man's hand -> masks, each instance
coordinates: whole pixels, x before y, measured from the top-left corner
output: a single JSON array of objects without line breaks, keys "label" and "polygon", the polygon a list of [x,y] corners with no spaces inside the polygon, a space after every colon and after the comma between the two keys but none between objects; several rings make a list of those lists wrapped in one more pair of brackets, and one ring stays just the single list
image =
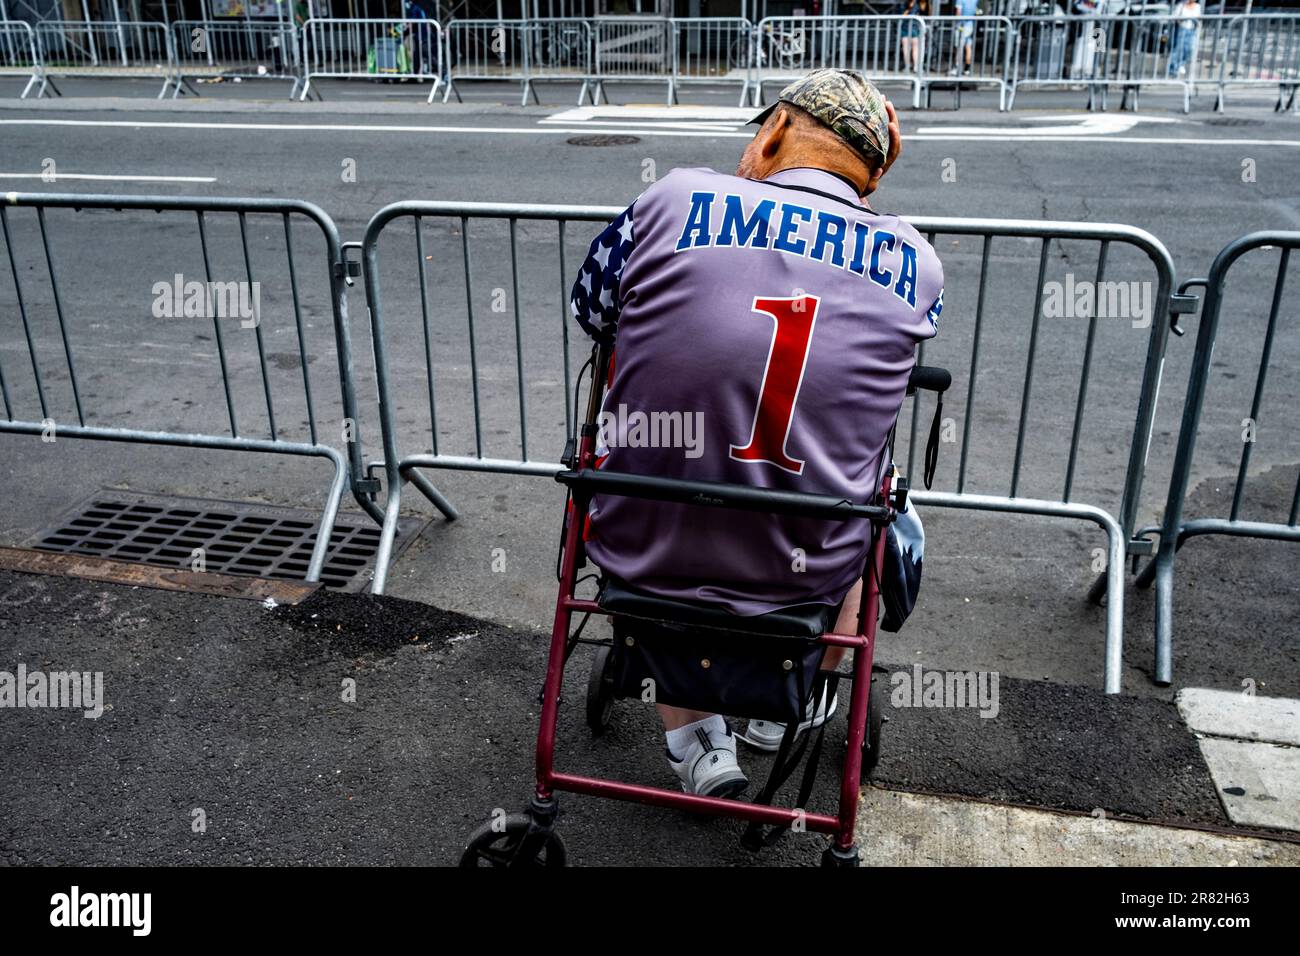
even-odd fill
[{"label": "man's hand", "polygon": [[889,119],[888,127],[889,139],[889,149],[883,165],[881,175],[883,176],[898,158],[901,154],[902,148],[901,132],[896,111],[892,103],[886,99],[886,108]]},{"label": "man's hand", "polygon": [[889,142],[888,151],[882,164],[872,172],[863,195],[864,199],[874,193],[878,186],[880,180],[888,171],[901,154],[902,148],[902,137],[897,114],[892,102],[886,100],[885,104],[888,118],[888,128]]}]

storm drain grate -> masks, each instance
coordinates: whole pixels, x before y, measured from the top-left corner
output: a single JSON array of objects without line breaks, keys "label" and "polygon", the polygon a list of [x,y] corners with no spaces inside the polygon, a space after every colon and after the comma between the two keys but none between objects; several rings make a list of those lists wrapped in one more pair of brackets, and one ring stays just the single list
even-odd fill
[{"label": "storm drain grate", "polygon": [[[170,568],[192,569],[196,550],[202,548],[206,571],[296,581],[305,579],[320,515],[309,510],[214,500],[100,491],[72,510],[59,525],[36,534],[27,546],[40,550],[90,556]],[[368,583],[381,531],[366,515],[339,512],[332,534],[321,580],[326,587],[359,590]],[[394,557],[419,533],[427,519],[412,517],[399,519]]]}]

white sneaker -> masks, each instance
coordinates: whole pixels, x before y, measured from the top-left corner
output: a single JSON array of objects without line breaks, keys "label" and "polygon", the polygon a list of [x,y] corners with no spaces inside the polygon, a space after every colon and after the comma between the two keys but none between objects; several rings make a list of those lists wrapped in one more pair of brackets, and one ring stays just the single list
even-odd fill
[{"label": "white sneaker", "polygon": [[[761,720],[751,720],[745,732],[740,738],[754,748],[767,752],[774,752],[778,750],[787,727],[785,723]],[[836,711],[838,700],[838,694],[827,703],[825,685],[818,706],[812,716],[800,723],[796,736],[810,729],[822,726]]]},{"label": "white sneaker", "polygon": [[725,736],[716,734],[711,735],[701,728],[696,730],[696,737],[681,761],[674,760],[672,753],[668,754],[669,762],[679,778],[684,792],[702,796],[727,798],[739,796],[748,786],[748,781],[739,766],[736,757],[736,739],[727,725]]}]

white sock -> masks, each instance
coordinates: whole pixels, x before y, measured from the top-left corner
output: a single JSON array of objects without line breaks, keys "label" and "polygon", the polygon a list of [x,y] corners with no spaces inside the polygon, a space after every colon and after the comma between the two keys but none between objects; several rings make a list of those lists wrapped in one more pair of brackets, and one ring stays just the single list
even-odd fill
[{"label": "white sock", "polygon": [[726,736],[726,725],[722,715],[713,715],[709,717],[666,732],[667,749],[673,760],[679,762],[688,750],[692,742],[696,741],[696,731],[701,728],[712,737],[713,735]]}]

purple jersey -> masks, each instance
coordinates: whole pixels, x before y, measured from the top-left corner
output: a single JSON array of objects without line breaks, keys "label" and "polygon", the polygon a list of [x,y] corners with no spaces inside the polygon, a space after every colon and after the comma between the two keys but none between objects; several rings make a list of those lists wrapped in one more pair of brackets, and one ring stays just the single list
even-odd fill
[{"label": "purple jersey", "polygon": [[[597,237],[573,287],[572,311],[588,335],[615,342],[614,371],[599,424],[604,466],[609,470],[822,494],[868,503],[880,486],[887,435],[901,405],[918,341],[934,335],[942,306],[943,270],[931,246],[906,222],[865,209],[848,182],[828,172],[801,167],[757,182],[704,169],[676,170],[650,188]],[[862,573],[869,540],[867,524],[710,509],[600,495],[592,503],[588,554],[602,570],[659,596],[721,604],[736,614],[751,615],[801,603],[838,603]]]}]

